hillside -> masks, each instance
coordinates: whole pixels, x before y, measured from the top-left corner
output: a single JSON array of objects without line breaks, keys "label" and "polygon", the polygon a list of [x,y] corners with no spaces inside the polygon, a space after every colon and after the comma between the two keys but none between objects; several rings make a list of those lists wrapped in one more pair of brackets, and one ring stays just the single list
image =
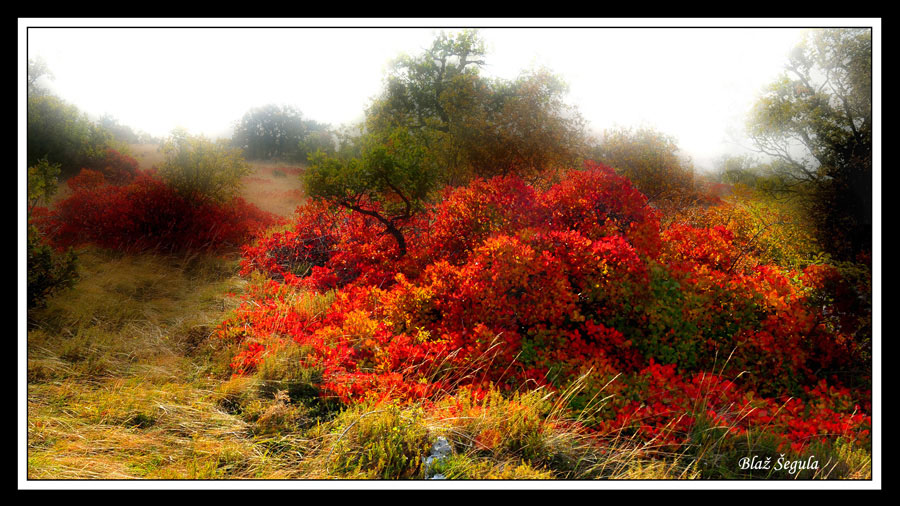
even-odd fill
[{"label": "hillside", "polygon": [[[45,308],[31,312],[28,342],[28,476],[34,479],[210,479],[422,478],[435,475],[467,479],[567,479],[600,478],[651,479],[781,477],[776,471],[740,470],[739,459],[748,454],[776,455],[784,450],[771,433],[746,431],[742,413],[701,430],[699,423],[668,425],[692,412],[669,413],[653,428],[643,423],[644,432],[602,430],[611,406],[628,407],[616,399],[629,396],[627,375],[596,372],[607,366],[593,359],[569,372],[569,380],[547,382],[529,372],[518,378],[507,361],[525,359],[490,355],[490,347],[477,352],[461,374],[454,367],[417,365],[443,393],[377,395],[350,402],[339,374],[322,383],[329,366],[297,366],[325,349],[261,341],[269,350],[249,368],[235,366],[235,355],[247,341],[222,339],[231,324],[268,325],[248,311],[248,302],[275,309],[287,303],[277,318],[293,318],[292,311],[313,316],[352,302],[331,291],[315,296],[301,285],[283,287],[274,300],[261,273],[240,275],[240,252],[161,254],[156,253],[122,254],[89,247],[80,250],[80,279],[71,290],[51,299]],[[253,163],[241,194],[250,202],[286,218],[301,201],[297,176],[303,168],[277,163]],[[817,448],[818,468],[799,472],[799,477],[869,479],[871,454],[842,440]],[[365,393],[390,392],[380,380],[369,384],[366,375],[353,374]],[[435,445],[450,443],[451,456],[425,464]],[[365,278],[384,287],[378,269],[406,269],[388,262]],[[428,358],[392,358],[396,371]],[[450,228],[446,241],[478,236]],[[535,380],[535,385],[510,396],[509,386]],[[470,382],[473,372],[501,382],[491,383]],[[478,288],[483,305],[489,303],[493,288]],[[484,214],[507,228],[512,222],[491,212]],[[521,219],[526,203],[497,208],[517,211]],[[660,369],[670,382],[689,381]],[[447,348],[436,357],[454,357],[460,353]],[[522,310],[540,309],[526,298]],[[419,319],[424,305],[406,316]],[[745,434],[735,439],[727,436],[729,430]],[[390,243],[382,241],[381,252],[390,252]],[[517,290],[511,284],[494,295]],[[726,362],[714,365],[720,373],[726,371]],[[546,275],[533,272],[532,284]],[[439,243],[445,256],[451,243]],[[447,381],[469,386],[448,388]],[[536,316],[539,320],[554,321],[552,316]],[[505,311],[502,305],[486,311]],[[543,288],[542,297],[554,298]]]}]

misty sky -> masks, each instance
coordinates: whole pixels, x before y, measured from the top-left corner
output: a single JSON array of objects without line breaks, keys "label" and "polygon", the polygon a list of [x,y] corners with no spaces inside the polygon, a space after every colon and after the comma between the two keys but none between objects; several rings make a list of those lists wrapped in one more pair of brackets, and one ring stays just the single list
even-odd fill
[{"label": "misty sky", "polygon": [[[43,57],[56,79],[42,82],[53,92],[91,115],[112,114],[122,123],[160,137],[179,126],[213,137],[230,135],[231,127],[249,108],[275,102],[297,106],[305,117],[337,126],[360,120],[369,100],[380,91],[388,62],[401,53],[420,54],[439,29],[386,28],[196,28],[29,28],[28,33],[28,58]],[[789,51],[801,40],[802,28],[496,28],[480,30],[488,46],[486,75],[514,79],[521,70],[543,66],[562,76],[570,85],[568,97],[596,131],[615,126],[651,126],[674,137],[699,168],[711,168],[722,154],[738,152],[747,111],[762,88],[782,71]]]}]

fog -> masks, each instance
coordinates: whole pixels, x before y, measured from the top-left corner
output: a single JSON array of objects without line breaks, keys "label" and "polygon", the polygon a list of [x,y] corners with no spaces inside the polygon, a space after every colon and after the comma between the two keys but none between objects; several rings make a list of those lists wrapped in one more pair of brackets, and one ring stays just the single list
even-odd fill
[{"label": "fog", "polygon": [[[250,108],[271,103],[295,105],[307,118],[337,126],[361,120],[370,99],[380,92],[389,62],[402,53],[418,54],[429,45],[438,29],[400,28],[62,28],[35,21],[27,31],[28,58],[43,58],[55,79],[41,82],[51,91],[94,117],[110,113],[123,124],[162,137],[178,126],[212,137],[230,137],[232,125]],[[722,155],[748,152],[749,142],[742,137],[748,110],[764,86],[780,74],[790,51],[802,38],[801,28],[566,28],[487,28],[480,31],[488,46],[485,75],[511,79],[522,71],[542,66],[563,77],[569,85],[568,102],[577,107],[594,133],[613,127],[652,127],[677,138],[680,148],[701,169],[711,169]]]}]

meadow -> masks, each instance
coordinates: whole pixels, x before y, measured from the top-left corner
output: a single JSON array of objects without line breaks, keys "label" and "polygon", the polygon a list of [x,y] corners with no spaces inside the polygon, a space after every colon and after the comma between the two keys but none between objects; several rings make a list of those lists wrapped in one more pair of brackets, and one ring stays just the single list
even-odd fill
[{"label": "meadow", "polygon": [[[478,72],[485,49],[475,30],[438,36],[426,54],[397,59],[359,128],[339,130],[305,118],[293,107],[270,105],[247,111],[229,139],[212,139],[177,128],[164,140],[138,134],[107,119],[104,126],[29,82],[27,361],[27,476],[29,480],[177,479],[724,480],[872,480],[873,451],[873,270],[871,187],[871,120],[841,114],[867,110],[859,95],[832,109],[797,83],[776,82],[754,111],[752,132],[761,146],[770,147],[801,119],[819,134],[808,149],[823,162],[812,171],[794,161],[730,157],[714,172],[697,170],[671,137],[651,128],[621,128],[592,137],[574,108],[564,103],[562,80],[543,69],[510,81],[485,79]],[[826,32],[816,42],[865,47],[865,33]]]},{"label": "meadow", "polygon": [[[440,243],[412,256],[448,258],[448,252],[471,250],[494,270],[466,269],[430,274],[434,259],[406,265],[393,262],[390,236],[365,236],[366,223],[350,220],[335,241],[352,241],[351,259],[327,259],[339,269],[356,262],[359,277],[347,284],[325,271],[303,279],[292,274],[305,259],[302,219],[322,219],[313,208],[294,217],[294,226],[278,225],[251,248],[161,254],[157,252],[122,253],[89,245],[79,252],[79,281],[28,316],[28,476],[35,479],[208,479],[424,478],[428,473],[463,479],[570,479],[795,478],[775,470],[740,470],[741,457],[792,455],[795,462],[814,447],[819,469],[798,471],[795,477],[868,479],[871,475],[866,398],[845,388],[807,382],[805,402],[753,395],[754,389],[775,393],[772,374],[745,373],[765,348],[745,358],[726,346],[710,347],[709,356],[679,355],[677,363],[702,363],[709,376],[682,374],[642,359],[629,341],[653,340],[655,348],[638,348],[643,354],[681,353],[674,338],[688,340],[701,321],[665,312],[665,296],[686,289],[671,277],[634,282],[654,290],[652,322],[639,321],[665,332],[625,336],[599,323],[587,325],[570,290],[552,291],[568,280],[614,281],[616,295],[607,299],[596,286],[589,307],[622,319],[623,280],[635,274],[627,244],[602,242],[609,230],[588,231],[597,242],[560,234],[537,240],[533,234],[495,237],[492,231],[510,231],[526,207],[525,196],[503,192],[529,192],[525,183],[499,180],[451,197],[437,222]],[[666,241],[685,240],[665,258],[699,262],[687,271],[695,277],[725,271],[739,253],[726,230],[669,227]],[[287,209],[302,166],[255,162],[241,194],[272,212]],[[811,287],[781,275],[753,287],[773,309]],[[583,254],[603,257],[592,272],[553,277],[553,270]],[[450,440],[454,455],[427,472],[424,463],[437,436]],[[439,298],[444,321],[468,314],[472,321],[442,328],[433,320]],[[625,236],[657,249],[646,233],[628,223]],[[624,183],[601,173],[591,184],[571,191]],[[547,241],[565,241],[570,258],[563,258]],[[684,311],[700,314],[711,300],[700,300]],[[769,360],[784,364],[783,352],[770,350]],[[585,216],[565,216],[576,230]],[[701,317],[710,326],[721,306]],[[799,344],[788,353],[817,353]],[[480,247],[445,243],[467,239]],[[783,336],[797,331],[764,327]],[[775,309],[768,320],[786,318]],[[514,340],[498,340],[521,330]],[[557,296],[560,307],[546,307]],[[579,211],[569,203],[560,210]]]}]

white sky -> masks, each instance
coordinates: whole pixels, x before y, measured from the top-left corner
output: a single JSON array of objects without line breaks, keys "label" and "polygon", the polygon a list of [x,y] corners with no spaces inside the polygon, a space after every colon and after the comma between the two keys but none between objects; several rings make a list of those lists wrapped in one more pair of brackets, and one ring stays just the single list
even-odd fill
[{"label": "white sky", "polygon": [[[387,63],[402,52],[417,54],[430,43],[437,29],[389,28],[35,28],[55,23],[35,21],[28,30],[28,58],[43,57],[56,79],[45,83],[57,94],[92,115],[112,114],[122,123],[161,137],[177,126],[213,137],[230,135],[230,127],[250,108],[270,103],[295,104],[307,117],[336,126],[359,120],[371,97],[380,92]],[[577,106],[594,131],[615,126],[651,126],[676,137],[681,148],[700,167],[710,168],[723,153],[740,151],[734,135],[742,133],[747,111],[763,86],[777,77],[803,30],[795,28],[566,28],[493,28],[480,30],[489,47],[485,74],[508,78],[535,66],[545,66],[570,83],[568,102]],[[120,26],[147,25],[145,20],[101,21]],[[309,24],[309,19],[294,23],[278,20],[278,26]],[[174,26],[173,20],[160,20],[159,26]],[[758,26],[774,25],[773,20],[763,20]],[[350,24],[340,19],[331,25]],[[639,20],[631,25],[652,24]],[[611,24],[600,19],[594,25]],[[442,25],[441,19],[426,24]]]}]

